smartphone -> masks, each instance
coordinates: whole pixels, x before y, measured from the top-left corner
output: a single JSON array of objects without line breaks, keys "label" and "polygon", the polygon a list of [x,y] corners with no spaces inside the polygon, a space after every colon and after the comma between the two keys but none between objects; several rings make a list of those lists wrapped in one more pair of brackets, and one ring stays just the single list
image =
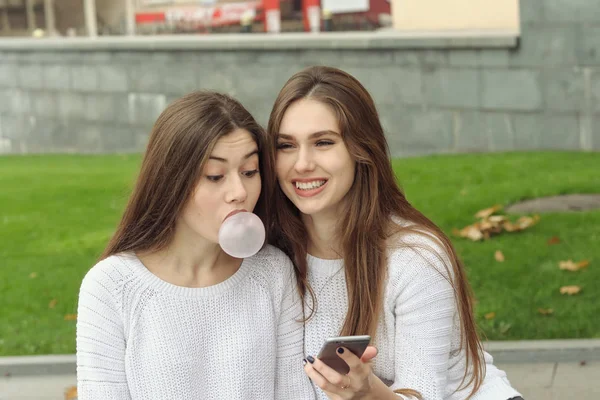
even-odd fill
[{"label": "smartphone", "polygon": [[317,357],[327,365],[341,374],[345,374],[349,373],[349,367],[346,362],[337,355],[337,348],[344,347],[360,358],[369,344],[371,339],[370,335],[364,335],[360,336],[349,336],[328,338],[323,345]]}]

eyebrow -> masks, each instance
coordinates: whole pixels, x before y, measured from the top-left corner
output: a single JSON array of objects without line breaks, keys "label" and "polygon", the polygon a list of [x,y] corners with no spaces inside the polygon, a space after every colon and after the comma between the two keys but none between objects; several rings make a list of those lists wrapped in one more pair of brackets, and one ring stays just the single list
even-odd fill
[{"label": "eyebrow", "polygon": [[[211,155],[209,158],[210,160],[214,160],[226,163],[229,161],[227,159]],[[258,149],[256,149],[246,154],[243,158],[245,160],[253,156],[254,155],[258,155]]]},{"label": "eyebrow", "polygon": [[[314,139],[330,134],[341,136],[340,134],[334,131],[330,130],[322,130],[324,131],[319,131],[311,134],[310,136],[309,134],[309,139]],[[293,136],[281,133],[277,134],[277,139],[294,140]]]}]

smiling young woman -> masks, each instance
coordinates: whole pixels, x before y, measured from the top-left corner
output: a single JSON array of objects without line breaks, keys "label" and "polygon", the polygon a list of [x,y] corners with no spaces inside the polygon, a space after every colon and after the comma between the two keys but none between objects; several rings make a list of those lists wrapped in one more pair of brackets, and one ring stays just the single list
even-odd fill
[{"label": "smiling young woman", "polygon": [[[305,370],[317,389],[319,399],[397,399],[399,394],[433,400],[451,399],[456,400],[473,399],[506,400],[520,395],[511,386],[504,372],[495,367],[490,356],[482,350],[475,326],[469,285],[462,265],[448,237],[430,220],[409,203],[397,184],[390,160],[387,143],[373,100],[366,90],[354,77],[338,69],[327,67],[310,67],[292,76],[279,93],[270,116],[268,134],[276,156],[277,187],[274,199],[274,220],[270,228],[273,243],[285,251],[294,262],[300,290],[305,293],[306,315],[305,348],[308,355]],[[379,353],[374,360],[361,359],[340,347],[338,355],[348,363],[351,371],[344,377],[313,356],[329,336],[366,335],[372,336]]]}]

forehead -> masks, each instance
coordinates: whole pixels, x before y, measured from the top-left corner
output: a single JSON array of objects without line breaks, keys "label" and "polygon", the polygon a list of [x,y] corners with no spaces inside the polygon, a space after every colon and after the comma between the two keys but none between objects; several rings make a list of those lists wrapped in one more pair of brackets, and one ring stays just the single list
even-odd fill
[{"label": "forehead", "polygon": [[219,138],[215,144],[212,154],[225,152],[224,155],[228,156],[235,155],[230,153],[236,149],[246,149],[256,147],[257,145],[255,138],[248,131],[244,129],[239,128],[226,135]]},{"label": "forehead", "polygon": [[301,136],[309,135],[315,132],[330,130],[339,133],[339,125],[336,117],[330,107],[319,101],[308,99],[302,99],[293,103],[289,106],[284,114],[279,131],[279,133],[288,135]]}]

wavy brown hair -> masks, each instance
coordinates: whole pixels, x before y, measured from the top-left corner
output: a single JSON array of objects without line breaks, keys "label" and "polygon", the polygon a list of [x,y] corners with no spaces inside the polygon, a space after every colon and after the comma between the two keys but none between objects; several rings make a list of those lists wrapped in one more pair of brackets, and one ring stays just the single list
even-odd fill
[{"label": "wavy brown hair", "polygon": [[[465,350],[467,365],[460,387],[465,388],[474,385],[471,395],[479,388],[483,379],[485,366],[482,360],[482,349],[473,315],[471,290],[463,267],[449,239],[441,229],[409,203],[398,184],[391,164],[388,146],[373,99],[359,81],[347,73],[336,68],[316,66],[304,69],[290,78],[279,93],[271,113],[267,130],[272,151],[276,152],[277,138],[283,117],[289,106],[300,99],[316,100],[328,106],[336,116],[343,140],[356,163],[356,170],[353,184],[347,195],[344,223],[337,227],[337,236],[340,240],[348,292],[348,310],[340,335],[356,335],[369,334],[374,337],[382,307],[387,270],[387,253],[391,246],[416,247],[403,241],[402,236],[409,234],[425,235],[434,246],[423,250],[434,252],[445,266],[447,278],[453,286],[461,324],[461,348]],[[295,264],[299,289],[313,298],[313,313],[316,306],[314,294],[307,283],[307,257],[308,235],[298,210],[278,186],[274,194],[274,219],[270,229],[274,244],[288,254]],[[392,217],[398,217],[409,224],[397,224]],[[414,395],[414,391],[403,389],[403,394]]]},{"label": "wavy brown hair", "polygon": [[244,129],[250,133],[256,142],[259,153],[259,169],[261,176],[261,192],[254,211],[268,227],[271,207],[269,203],[276,178],[274,174],[273,155],[268,148],[265,131],[238,101],[224,94],[210,91],[196,91],[176,100],[163,111],[154,124],[136,183],[117,229],[100,258],[126,251],[155,251],[165,248],[172,241],[177,220],[184,206],[191,197],[205,165],[217,141],[237,129]]}]

